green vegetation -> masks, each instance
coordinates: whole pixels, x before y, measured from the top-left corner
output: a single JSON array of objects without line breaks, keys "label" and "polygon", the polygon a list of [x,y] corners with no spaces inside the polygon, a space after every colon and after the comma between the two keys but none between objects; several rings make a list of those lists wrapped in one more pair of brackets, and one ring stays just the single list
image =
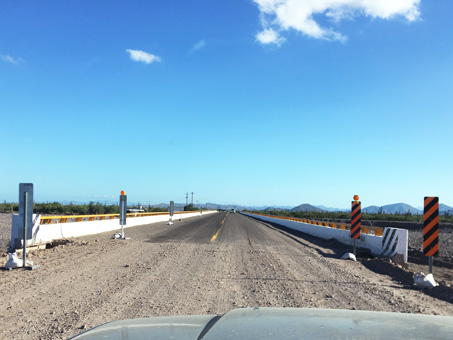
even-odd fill
[{"label": "green vegetation", "polygon": [[196,207],[192,204],[187,204],[189,205],[184,206],[184,211],[199,211],[200,209]]},{"label": "green vegetation", "polygon": [[[298,212],[286,210],[262,211],[254,211],[244,210],[245,212],[265,214],[265,215],[280,216],[309,219],[314,220],[322,220],[326,219],[331,220],[350,220],[351,216],[349,212]],[[423,222],[423,214],[418,214],[414,215],[409,212],[402,214],[386,214],[382,213],[370,214],[366,214],[362,212],[362,220],[383,221],[413,222]],[[439,223],[453,223],[453,215],[447,214],[439,216]]]},{"label": "green vegetation", "polygon": [[[169,208],[155,207],[151,207],[153,206],[148,205],[148,207],[143,207],[143,209],[147,212],[168,212],[169,210]],[[134,208],[133,206],[132,208]]]},{"label": "green vegetation", "polygon": [[[76,205],[72,203],[65,205],[58,202],[51,203],[34,203],[33,212],[37,214],[58,215],[80,215],[115,214],[119,214],[119,207],[115,204],[108,205],[98,202],[91,202],[87,204]],[[0,203],[0,212],[18,212],[18,203]],[[166,208],[158,208],[149,206],[143,210],[147,212],[165,212],[169,210]],[[138,206],[129,206],[129,208],[134,208],[138,209]]]},{"label": "green vegetation", "polygon": [[5,200],[4,203],[0,203],[0,212],[9,212],[18,211],[18,204],[16,203],[7,203]]}]

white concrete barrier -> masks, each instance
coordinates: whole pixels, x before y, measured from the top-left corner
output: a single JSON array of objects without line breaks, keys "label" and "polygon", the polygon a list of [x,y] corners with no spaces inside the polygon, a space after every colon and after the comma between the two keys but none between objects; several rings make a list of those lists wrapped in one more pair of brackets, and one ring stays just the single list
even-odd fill
[{"label": "white concrete barrier", "polygon": [[[27,245],[37,245],[51,242],[54,240],[103,233],[103,232],[120,230],[119,219],[72,222],[61,223],[43,224],[39,224],[41,216],[33,214],[34,223],[32,235],[32,239],[27,241]],[[124,229],[136,226],[169,221],[170,215],[156,215],[152,216],[128,218]],[[17,214],[14,214],[12,218],[11,247],[17,247],[16,240],[19,234],[19,228],[23,228],[18,225],[19,219]],[[215,213],[218,211],[203,211],[202,215],[198,212],[179,214],[175,212],[173,217],[173,221],[183,218],[182,219]]]},{"label": "white concrete barrier", "polygon": [[[17,214],[13,214],[12,217],[12,222],[11,239],[10,246],[13,248],[21,248],[22,246],[20,242],[22,241],[19,239],[20,231],[21,230],[23,230],[23,226],[19,226],[19,215]],[[33,214],[33,218],[32,239],[27,241],[27,245],[31,245],[35,243],[33,238],[35,237],[40,224],[40,219],[41,215]]]},{"label": "white concrete barrier", "polygon": [[[373,255],[383,257],[392,257],[400,253],[404,258],[404,262],[407,262],[408,244],[408,230],[392,228],[384,228],[384,236],[377,236],[361,233],[360,239],[358,239],[356,243],[357,247],[368,248]],[[274,223],[309,234],[313,236],[325,239],[335,239],[344,244],[353,246],[353,239],[351,239],[349,230],[344,230],[309,224],[301,222],[294,221],[246,213],[242,213],[242,214],[265,221]]]}]

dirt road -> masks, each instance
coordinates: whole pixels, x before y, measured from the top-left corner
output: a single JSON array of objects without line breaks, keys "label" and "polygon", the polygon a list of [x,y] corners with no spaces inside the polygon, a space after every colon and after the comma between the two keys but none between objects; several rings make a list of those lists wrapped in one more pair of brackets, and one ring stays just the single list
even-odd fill
[{"label": "dirt road", "polygon": [[[204,314],[222,314],[234,308],[256,306],[332,308],[453,315],[453,290],[448,286],[429,293],[413,289],[411,274],[385,261],[369,259],[357,262],[339,260],[340,256],[350,249],[336,242],[320,240],[273,225],[263,223],[242,215],[219,213],[175,222],[174,227],[160,223],[126,229],[126,234],[131,240],[111,240],[112,232],[76,240],[50,249],[33,251],[30,258],[42,267],[34,271],[0,271],[0,284],[3,294],[0,304],[0,339],[65,339],[86,329],[108,321],[131,318],[171,315]],[[0,265],[4,265],[7,257],[2,257]]]}]

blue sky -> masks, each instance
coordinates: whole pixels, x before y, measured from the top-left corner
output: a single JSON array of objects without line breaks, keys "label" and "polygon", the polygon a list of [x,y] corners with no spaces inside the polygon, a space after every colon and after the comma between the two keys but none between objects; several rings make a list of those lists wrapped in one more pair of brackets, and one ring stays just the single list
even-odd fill
[{"label": "blue sky", "polygon": [[453,30],[451,1],[397,0],[376,2],[355,0],[321,1],[254,0],[212,1],[163,1],[3,1],[0,5],[0,111],[2,150],[0,154],[0,201],[18,201],[18,183],[34,182],[36,201],[64,201],[116,200],[121,190],[125,190],[130,201],[155,203],[185,200],[185,193],[193,191],[198,202],[233,203],[247,205],[297,205],[305,202],[342,208],[348,207],[354,194],[358,193],[364,206],[402,202],[422,207],[424,196],[437,195],[444,204],[453,206],[453,112]]}]

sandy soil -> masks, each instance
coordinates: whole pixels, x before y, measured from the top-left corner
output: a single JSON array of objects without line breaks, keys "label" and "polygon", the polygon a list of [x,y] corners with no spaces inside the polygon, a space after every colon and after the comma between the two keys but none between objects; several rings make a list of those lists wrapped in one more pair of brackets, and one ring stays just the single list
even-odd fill
[{"label": "sandy soil", "polygon": [[[64,241],[49,249],[31,251],[29,258],[43,267],[33,271],[0,271],[0,286],[4,295],[0,303],[0,339],[65,339],[86,329],[108,321],[131,318],[171,315],[204,314],[222,314],[234,308],[255,306],[333,308],[453,315],[453,291],[449,282],[430,291],[420,291],[412,286],[412,273],[387,261],[375,259],[363,259],[357,263],[338,259],[348,248],[334,241],[324,241],[285,230],[270,224],[265,225],[244,216],[229,215],[217,241],[200,243],[165,240],[161,242],[151,241],[162,238],[170,228],[176,228],[181,221],[170,227],[162,223],[132,228],[127,233],[133,238],[127,241],[111,240],[111,233]],[[243,240],[233,232],[227,239],[227,229],[242,225],[259,232],[260,238],[247,237]],[[187,228],[200,220],[186,220]],[[6,257],[0,257],[0,267],[6,262]],[[211,215],[202,219],[216,218]]]},{"label": "sandy soil", "polygon": [[12,214],[10,213],[0,213],[0,250],[4,250],[3,249],[8,247],[10,242],[11,236],[11,232]]}]

